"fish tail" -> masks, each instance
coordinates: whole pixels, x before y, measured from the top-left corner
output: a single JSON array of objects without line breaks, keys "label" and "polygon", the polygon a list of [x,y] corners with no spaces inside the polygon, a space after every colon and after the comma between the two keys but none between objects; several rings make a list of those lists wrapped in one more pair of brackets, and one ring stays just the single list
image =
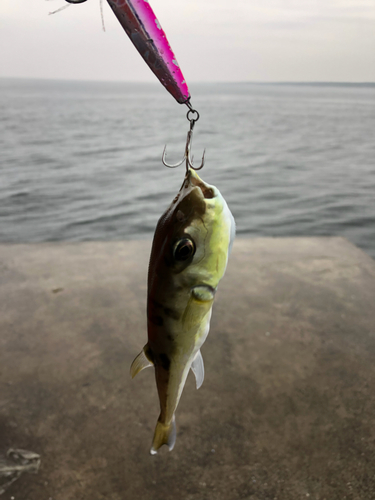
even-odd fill
[{"label": "fish tail", "polygon": [[173,415],[173,418],[169,425],[165,424],[160,421],[160,416],[157,423],[154,434],[153,443],[150,452],[151,455],[155,455],[160,447],[165,444],[167,444],[169,448],[169,451],[172,451],[176,441],[176,429],[175,418]]}]

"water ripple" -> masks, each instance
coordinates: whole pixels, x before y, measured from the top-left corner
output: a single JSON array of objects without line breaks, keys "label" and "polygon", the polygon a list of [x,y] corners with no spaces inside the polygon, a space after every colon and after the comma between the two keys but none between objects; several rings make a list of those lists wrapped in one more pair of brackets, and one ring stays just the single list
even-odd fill
[{"label": "water ripple", "polygon": [[[161,87],[151,84],[0,80],[0,146],[2,153],[0,172],[0,242],[14,242],[106,240],[151,237],[158,219],[181,185],[185,168],[170,170],[163,167],[160,160],[164,145],[168,144],[169,161],[177,161],[182,155],[186,139],[187,125],[185,114]],[[191,89],[194,96],[194,105],[200,112],[201,118],[195,129],[193,152],[198,160],[206,147],[206,164],[201,177],[220,188],[236,218],[238,234],[271,236],[344,235],[375,257],[375,143],[371,133],[375,128],[375,87],[355,85],[343,86],[226,84],[194,84]]]}]

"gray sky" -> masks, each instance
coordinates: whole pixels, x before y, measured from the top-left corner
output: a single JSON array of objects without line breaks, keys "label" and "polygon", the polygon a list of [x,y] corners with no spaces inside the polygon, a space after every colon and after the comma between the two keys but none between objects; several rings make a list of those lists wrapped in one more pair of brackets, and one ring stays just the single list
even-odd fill
[{"label": "gray sky", "polygon": [[[375,81],[375,0],[149,0],[171,44],[187,82],[198,81]],[[103,5],[106,33],[102,31],[99,0],[89,0],[83,4],[75,5],[49,17],[49,12],[65,5],[64,0],[0,0],[0,76],[106,80],[155,81],[154,77],[129,40],[105,0]]]}]

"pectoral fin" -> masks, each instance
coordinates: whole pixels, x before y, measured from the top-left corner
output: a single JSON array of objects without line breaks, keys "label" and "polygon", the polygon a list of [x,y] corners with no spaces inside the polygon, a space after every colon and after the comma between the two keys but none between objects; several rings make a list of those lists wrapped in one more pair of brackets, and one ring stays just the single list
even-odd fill
[{"label": "pectoral fin", "polygon": [[131,366],[130,371],[131,377],[134,378],[139,372],[148,367],[153,366],[152,358],[150,350],[147,344],[146,344],[142,350],[134,360]]},{"label": "pectoral fin", "polygon": [[197,301],[202,302],[209,302],[214,300],[216,289],[208,285],[199,285],[194,287],[191,291],[193,296]]},{"label": "pectoral fin", "polygon": [[202,356],[200,351],[199,349],[191,365],[191,368],[195,376],[196,380],[196,386],[198,390],[201,386],[204,380],[204,365]]}]

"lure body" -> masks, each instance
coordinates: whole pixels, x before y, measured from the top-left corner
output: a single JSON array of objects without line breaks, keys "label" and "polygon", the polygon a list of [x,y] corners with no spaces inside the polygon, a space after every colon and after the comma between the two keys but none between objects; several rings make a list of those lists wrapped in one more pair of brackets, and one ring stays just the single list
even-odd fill
[{"label": "lure body", "polygon": [[197,389],[202,384],[204,376],[204,367],[200,349],[208,334],[213,302],[219,281],[224,274],[235,231],[234,219],[224,199],[216,188],[207,184],[201,180],[194,170],[189,169],[182,187],[170,206],[160,219],[156,229],[150,259],[148,282],[148,343],[134,361],[131,368],[131,373],[133,377],[144,368],[154,365],[156,381],[160,404],[160,414],[155,430],[151,454],[155,454],[164,443],[172,450],[176,440],[175,419],[174,415],[190,368],[195,373]]},{"label": "lure body", "polygon": [[114,13],[127,34],[147,64],[163,85],[179,103],[186,103],[190,97],[188,88],[175,56],[169,44],[165,34],[158,21],[150,5],[147,0],[107,0]]}]

